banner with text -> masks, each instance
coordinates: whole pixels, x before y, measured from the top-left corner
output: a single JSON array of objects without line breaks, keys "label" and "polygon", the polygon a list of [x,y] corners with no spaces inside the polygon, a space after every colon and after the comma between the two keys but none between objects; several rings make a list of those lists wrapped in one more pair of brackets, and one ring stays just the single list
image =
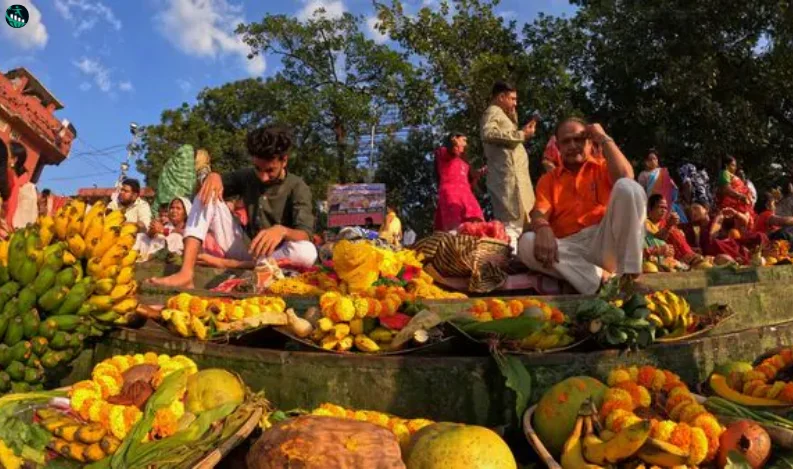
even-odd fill
[{"label": "banner with text", "polygon": [[386,206],[386,184],[348,184],[346,185],[333,185],[328,190],[328,227],[363,226],[367,224],[367,218],[371,218],[370,222],[376,225],[383,224]]}]

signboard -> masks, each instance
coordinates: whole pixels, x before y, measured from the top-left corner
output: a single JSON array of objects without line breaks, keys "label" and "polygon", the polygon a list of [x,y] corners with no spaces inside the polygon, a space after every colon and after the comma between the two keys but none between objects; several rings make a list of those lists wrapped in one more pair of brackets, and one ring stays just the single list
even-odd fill
[{"label": "signboard", "polygon": [[371,222],[376,225],[383,224],[386,206],[386,189],[385,184],[348,184],[346,185],[333,185],[328,190],[328,227],[355,226],[363,226],[367,224],[367,218],[371,218]]}]

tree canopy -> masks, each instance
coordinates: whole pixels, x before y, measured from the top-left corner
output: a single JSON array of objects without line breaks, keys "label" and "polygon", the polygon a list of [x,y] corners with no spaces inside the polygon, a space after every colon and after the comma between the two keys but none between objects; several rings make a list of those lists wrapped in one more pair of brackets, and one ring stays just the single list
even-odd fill
[{"label": "tree canopy", "polygon": [[[375,1],[379,28],[391,42],[378,44],[363,33],[364,18],[348,14],[330,19],[320,11],[305,22],[282,15],[267,15],[259,22],[240,25],[237,31],[254,54],[267,54],[281,59],[280,70],[267,80],[249,79],[202,91],[194,105],[163,111],[160,124],[149,127],[143,140],[144,161],[138,166],[152,185],[166,159],[180,144],[187,143],[210,150],[214,168],[221,171],[247,165],[244,137],[247,130],[272,121],[292,126],[297,140],[289,166],[309,182],[317,199],[323,199],[328,183],[353,182],[366,175],[358,149],[374,127],[379,135],[375,179],[388,185],[389,201],[398,204],[418,232],[430,230],[436,193],[431,153],[447,131],[462,131],[469,135],[469,156],[475,168],[482,163],[478,124],[494,80],[504,79],[515,83],[519,91],[519,117],[522,123],[536,111],[542,116],[538,135],[528,144],[533,176],[538,177],[541,151],[556,122],[566,115],[579,115],[600,122],[637,164],[651,147],[659,149],[663,165],[673,168],[688,161],[715,171],[723,156],[736,155],[761,190],[777,184],[793,170],[793,86],[793,6],[788,0],[700,1],[572,0],[578,9],[571,18],[541,15],[528,25],[506,20],[498,14],[499,0],[442,0],[436,8],[411,9],[399,0]],[[397,136],[398,129],[413,129]]]}]

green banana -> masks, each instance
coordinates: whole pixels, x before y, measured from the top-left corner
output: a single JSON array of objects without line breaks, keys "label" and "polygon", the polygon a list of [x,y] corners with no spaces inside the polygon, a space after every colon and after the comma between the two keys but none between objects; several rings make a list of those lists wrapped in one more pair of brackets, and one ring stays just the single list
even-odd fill
[{"label": "green banana", "polygon": [[22,288],[17,297],[17,315],[22,316],[35,307],[38,296],[35,292],[32,285]]},{"label": "green banana", "polygon": [[11,280],[3,284],[0,288],[0,295],[6,295],[10,297],[14,297],[19,291],[21,287],[16,281]]},{"label": "green banana", "polygon": [[5,372],[0,372],[0,393],[5,393],[9,391],[11,387],[11,379],[9,375]]},{"label": "green banana", "polygon": [[4,336],[7,330],[11,317],[9,316],[0,314],[0,338],[1,340]]},{"label": "green banana", "polygon": [[58,271],[51,267],[47,266],[42,268],[33,283],[32,287],[37,297],[42,295],[55,284]]},{"label": "green banana", "polygon": [[17,305],[18,301],[17,298],[12,298],[10,301],[6,302],[4,306],[1,314],[9,317],[13,317],[17,315]]},{"label": "green banana", "polygon": [[65,356],[63,353],[52,350],[50,350],[40,357],[42,365],[45,369],[51,369],[57,367],[61,362],[65,361]]},{"label": "green banana", "polygon": [[32,352],[40,357],[44,355],[47,351],[49,342],[46,338],[42,337],[35,337],[30,340],[32,347]]},{"label": "green banana", "polygon": [[79,316],[90,316],[96,310],[94,306],[95,305],[89,304],[91,303],[86,302],[79,308],[76,314]]},{"label": "green banana", "polygon": [[56,315],[49,318],[51,320],[56,324],[59,331],[71,332],[75,330],[83,321],[82,316],[72,315]]},{"label": "green banana", "polygon": [[17,280],[21,285],[26,286],[32,283],[35,279],[38,272],[38,267],[34,259],[30,257],[25,256],[21,264],[16,271],[16,275],[15,280]]},{"label": "green banana", "polygon": [[12,381],[18,382],[23,380],[24,376],[25,366],[24,364],[18,361],[13,361],[5,368],[5,372],[8,373]]},{"label": "green banana", "polygon": [[10,348],[6,345],[0,342],[0,367],[4,368],[8,366],[8,364],[12,361],[12,357]]},{"label": "green banana", "polygon": [[49,345],[51,349],[60,351],[70,347],[72,337],[70,333],[59,331],[55,333],[55,334]]},{"label": "green banana", "polygon": [[6,266],[0,264],[0,284],[4,284],[10,281],[10,275],[8,270]]},{"label": "green banana", "polygon": [[56,274],[55,284],[61,286],[65,287],[70,288],[74,286],[77,280],[77,268],[74,266],[70,266],[63,269]]},{"label": "green banana", "polygon": [[45,311],[51,313],[59,308],[63,303],[69,291],[69,289],[65,287],[61,287],[56,285],[51,288],[39,298],[38,305]]},{"label": "green banana", "polygon": [[22,321],[22,317],[16,316],[11,319],[4,337],[4,343],[10,347],[11,347],[21,342],[24,337],[24,330]]},{"label": "green banana", "polygon": [[34,337],[38,334],[38,330],[40,325],[40,317],[38,311],[35,309],[30,309],[28,312],[23,314],[22,317],[24,337],[30,339]]},{"label": "green banana", "polygon": [[14,345],[10,347],[10,353],[11,359],[16,361],[23,362],[28,360],[32,354],[32,344],[27,341],[19,341]]},{"label": "green banana", "polygon": [[12,278],[16,278],[16,272],[21,264],[25,257],[25,247],[24,230],[16,230],[12,235],[9,241],[9,248],[8,259],[9,273]]},{"label": "green banana", "polygon": [[40,336],[48,340],[52,340],[55,334],[58,330],[57,324],[50,318],[40,323],[38,332]]},{"label": "green banana", "polygon": [[62,304],[53,315],[75,315],[78,311],[86,301],[93,291],[93,283],[91,279],[87,278],[79,282],[70,290]]}]

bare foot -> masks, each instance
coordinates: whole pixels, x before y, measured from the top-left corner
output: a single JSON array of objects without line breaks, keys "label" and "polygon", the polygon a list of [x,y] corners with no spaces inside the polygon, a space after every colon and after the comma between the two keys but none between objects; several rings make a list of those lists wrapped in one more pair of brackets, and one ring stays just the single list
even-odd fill
[{"label": "bare foot", "polygon": [[193,274],[180,271],[175,274],[169,276],[157,278],[153,278],[148,281],[150,284],[163,287],[194,289]]}]

